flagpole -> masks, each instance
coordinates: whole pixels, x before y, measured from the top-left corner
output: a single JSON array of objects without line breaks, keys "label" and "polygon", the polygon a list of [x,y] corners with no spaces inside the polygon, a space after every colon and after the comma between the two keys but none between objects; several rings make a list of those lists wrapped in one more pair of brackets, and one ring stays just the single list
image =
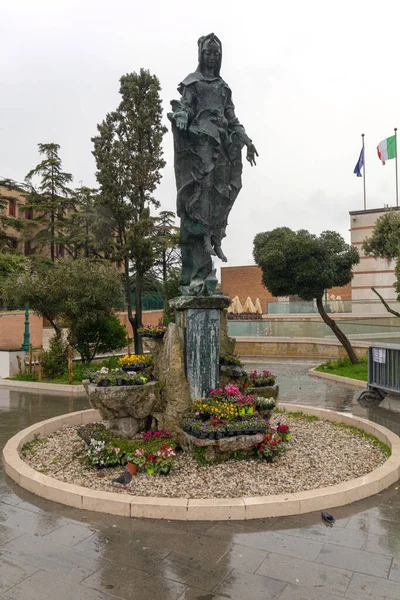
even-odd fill
[{"label": "flagpole", "polygon": [[398,207],[398,169],[397,150],[397,128],[394,128],[395,136],[395,160],[396,180],[396,207]]},{"label": "flagpole", "polygon": [[364,138],[365,134],[362,134],[362,140],[363,160],[363,179],[364,199],[364,210],[366,210],[366,188],[365,169],[365,147]]}]

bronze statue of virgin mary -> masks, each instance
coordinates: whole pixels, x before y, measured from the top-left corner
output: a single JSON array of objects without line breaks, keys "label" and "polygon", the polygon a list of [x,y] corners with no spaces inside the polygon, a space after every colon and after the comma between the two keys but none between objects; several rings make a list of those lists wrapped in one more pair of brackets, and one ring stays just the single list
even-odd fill
[{"label": "bronze statue of virgin mary", "polygon": [[198,67],[177,86],[182,98],[171,102],[173,112],[168,115],[172,123],[175,158],[175,170],[177,189],[177,213],[181,220],[180,231],[180,241],[182,256],[181,294],[190,296],[214,294],[217,282],[211,256],[216,256],[223,261],[227,261],[222,249],[222,240],[225,236],[229,213],[241,188],[242,160],[242,147],[247,145],[247,160],[254,166],[257,151],[236,116],[230,88],[220,75],[222,56],[222,46],[220,40],[212,33],[198,40]]}]

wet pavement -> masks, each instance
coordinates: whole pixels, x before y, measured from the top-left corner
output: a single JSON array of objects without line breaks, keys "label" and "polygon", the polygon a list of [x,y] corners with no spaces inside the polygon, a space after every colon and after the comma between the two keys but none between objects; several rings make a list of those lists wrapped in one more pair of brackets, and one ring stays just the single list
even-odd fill
[{"label": "wet pavement", "polygon": [[[130,519],[80,511],[40,499],[21,489],[8,479],[0,468],[0,600],[41,600],[56,596],[58,600],[221,600],[226,599],[333,600],[339,598],[359,600],[397,600],[400,596],[400,484],[367,500],[331,511],[337,519],[333,527],[324,526],[319,513],[291,517],[241,522],[182,522]],[[280,401],[315,405],[365,416],[400,433],[400,414],[380,407],[368,412],[355,404],[359,390],[307,376],[307,370],[313,363],[305,361],[292,362],[275,360],[264,364],[247,364],[246,368],[268,368],[279,376]],[[35,422],[60,414],[89,407],[86,399],[12,391],[0,387],[0,449],[14,433]]]}]

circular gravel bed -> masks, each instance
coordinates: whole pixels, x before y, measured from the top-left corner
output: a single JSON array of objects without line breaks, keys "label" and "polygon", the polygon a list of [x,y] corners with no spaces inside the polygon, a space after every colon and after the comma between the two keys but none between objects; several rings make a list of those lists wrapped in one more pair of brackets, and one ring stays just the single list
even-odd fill
[{"label": "circular gravel bed", "polygon": [[77,435],[75,427],[64,428],[49,436],[43,444],[35,444],[33,452],[22,456],[23,460],[38,471],[62,481],[98,490],[125,493],[137,496],[178,497],[195,498],[227,498],[292,493],[333,485],[367,474],[384,463],[387,458],[385,451],[371,439],[348,428],[340,427],[327,421],[310,421],[285,415],[271,418],[272,423],[279,421],[290,425],[292,439],[287,445],[288,451],[271,464],[259,459],[241,460],[231,460],[224,463],[208,466],[200,466],[187,454],[179,454],[180,466],[166,477],[141,473],[126,486],[112,483],[112,479],[123,471],[123,467],[110,468],[100,471],[85,464],[82,458],[87,447]]}]

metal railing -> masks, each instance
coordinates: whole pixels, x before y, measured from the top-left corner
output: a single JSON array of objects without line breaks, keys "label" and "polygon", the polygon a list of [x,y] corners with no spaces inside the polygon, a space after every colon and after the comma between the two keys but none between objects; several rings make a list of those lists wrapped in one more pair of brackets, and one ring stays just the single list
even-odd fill
[{"label": "metal railing", "polygon": [[365,407],[377,406],[384,399],[388,392],[400,394],[400,344],[383,344],[375,344],[368,349],[368,387],[358,396],[358,402]]}]

